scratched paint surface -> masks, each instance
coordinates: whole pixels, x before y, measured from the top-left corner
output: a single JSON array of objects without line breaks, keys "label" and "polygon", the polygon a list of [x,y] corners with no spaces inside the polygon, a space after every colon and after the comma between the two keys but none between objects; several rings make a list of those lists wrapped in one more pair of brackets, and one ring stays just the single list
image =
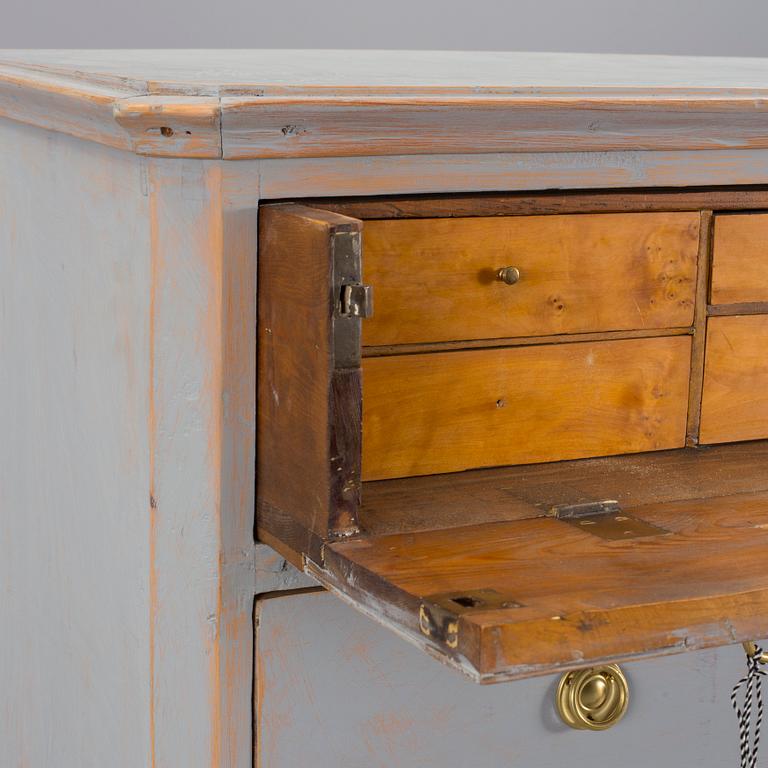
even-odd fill
[{"label": "scratched paint surface", "polygon": [[0,628],[0,766],[11,768],[135,768],[149,764],[149,634],[148,492],[149,296],[148,198],[137,157],[12,123],[0,122]]},{"label": "scratched paint surface", "polygon": [[573,731],[562,724],[552,708],[557,677],[538,678],[490,686],[477,686],[402,641],[326,593],[284,595],[259,602],[257,637],[257,666],[260,676],[256,713],[257,768],[291,768],[302,765],[323,768],[552,768],[598,765],[640,768],[675,765],[714,768],[737,764],[739,734],[729,700],[730,689],[746,668],[740,645],[622,666],[630,681],[631,707],[625,719],[612,730],[600,733]]}]

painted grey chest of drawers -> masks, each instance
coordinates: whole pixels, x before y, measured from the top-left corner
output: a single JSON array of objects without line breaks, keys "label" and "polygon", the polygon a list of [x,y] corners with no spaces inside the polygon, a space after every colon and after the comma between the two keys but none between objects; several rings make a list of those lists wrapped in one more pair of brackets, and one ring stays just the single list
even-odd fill
[{"label": "painted grey chest of drawers", "polygon": [[[768,211],[768,63],[763,61],[572,55],[306,51],[5,51],[0,54],[0,504],[2,750],[9,767],[281,768],[470,767],[584,765],[604,761],[624,766],[736,764],[736,730],[727,696],[745,661],[738,644],[766,629],[768,580],[754,564],[763,532],[760,503],[717,531],[734,558],[717,590],[692,561],[678,599],[694,623],[685,626],[670,597],[655,594],[674,642],[661,643],[649,618],[636,645],[614,652],[618,660],[674,654],[626,664],[633,701],[624,722],[601,735],[568,730],[553,713],[554,672],[578,667],[577,645],[564,634],[541,633],[542,676],[483,687],[461,676],[521,678],[540,648],[528,642],[516,657],[473,656],[463,628],[475,626],[483,643],[516,630],[506,614],[491,627],[454,607],[444,616],[417,593],[398,603],[394,577],[368,602],[346,570],[358,537],[359,445],[335,464],[349,482],[334,485],[329,471],[309,487],[320,456],[337,459],[323,433],[297,432],[310,460],[291,472],[301,492],[339,490],[317,506],[291,507],[293,484],[284,480],[267,500],[262,488],[297,456],[275,439],[256,455],[263,401],[291,391],[263,389],[264,366],[290,357],[291,345],[256,366],[265,322],[260,316],[259,216],[276,205],[309,206],[345,235],[351,204],[368,206],[370,220],[425,218],[407,211],[430,200],[430,218],[443,219],[442,200],[471,217],[480,193],[506,213],[575,216],[563,199],[591,199],[589,214],[617,215],[615,200],[631,215],[663,210],[702,221]],[[705,370],[695,331],[726,305],[733,316],[761,317],[764,299],[738,280],[744,253],[761,286],[759,225],[731,254],[717,285],[699,281],[701,314],[645,327],[578,327],[578,334],[632,334],[645,341],[657,327]],[[328,329],[367,314],[363,275],[351,274],[328,288]],[[730,494],[763,492],[761,464],[736,459],[738,448],[726,448]],[[585,631],[585,660],[603,659],[621,638],[610,618],[607,630]],[[682,408],[680,441],[643,447],[677,449],[697,442],[701,425]],[[724,417],[726,428],[740,420],[745,441],[765,417],[760,401],[751,414]],[[358,347],[334,347],[336,370],[356,370]],[[301,240],[284,230],[277,238],[288,259],[301,257]],[[420,475],[457,470],[423,451]],[[712,248],[689,228],[681,231],[699,254]],[[289,307],[292,294],[273,289],[266,298]],[[327,412],[353,414],[346,394]],[[316,261],[289,283],[307,287]],[[491,337],[548,336],[535,328]],[[473,345],[489,336],[480,321]],[[721,441],[722,422],[705,427]],[[324,261],[317,280],[332,278]]]}]

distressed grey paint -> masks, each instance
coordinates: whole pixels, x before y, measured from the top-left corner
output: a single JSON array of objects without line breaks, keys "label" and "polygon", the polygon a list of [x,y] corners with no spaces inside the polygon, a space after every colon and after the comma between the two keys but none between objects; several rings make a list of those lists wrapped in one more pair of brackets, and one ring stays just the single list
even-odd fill
[{"label": "distressed grey paint", "polygon": [[316,580],[300,571],[292,565],[270,547],[263,544],[257,544],[255,550],[255,594],[259,594],[319,586]]},{"label": "distressed grey paint", "polygon": [[[697,183],[768,181],[766,152],[620,153],[297,160],[235,163],[144,159],[32,128],[0,123],[0,607],[3,631],[0,635],[0,739],[4,759],[15,767],[152,766],[199,767],[247,766],[251,685],[250,602],[253,592],[291,588],[308,583],[262,547],[252,548],[252,484],[247,476],[252,446],[237,450],[253,419],[252,404],[229,410],[234,389],[252,390],[252,363],[229,373],[218,346],[227,338],[225,280],[232,249],[255,250],[254,210],[260,196],[286,196]],[[272,717],[260,735],[268,768],[292,768],[298,756],[319,754],[311,742],[326,723],[347,738],[353,761],[368,753],[364,733],[345,731],[346,723],[374,721],[377,700],[391,700],[396,711],[407,712],[414,679],[424,688],[423,711],[461,695],[469,704],[449,717],[426,720],[426,731],[389,737],[386,717],[371,754],[428,759],[463,755],[455,733],[478,733],[506,747],[510,724],[505,707],[522,712],[515,750],[560,750],[567,737],[554,735],[538,680],[490,689],[475,688],[326,596],[292,614],[295,598],[285,598],[287,642],[273,629],[272,659],[262,654],[265,685],[271,668],[285,672],[264,699],[265,715],[281,696],[301,730],[288,732]],[[742,667],[737,650],[638,664],[668,687],[609,738],[660,763],[723,758],[732,732],[725,706],[727,686]],[[374,636],[370,661],[361,668],[347,635]],[[149,493],[155,481],[157,526],[153,557]],[[321,690],[327,708],[316,710],[308,692]],[[699,753],[688,742],[706,742],[712,732],[719,739]],[[253,328],[253,307],[248,307],[241,322]],[[153,337],[150,326],[152,301],[157,302]],[[157,604],[150,600],[153,563]],[[289,685],[306,680],[303,696]],[[155,472],[150,471],[150,445],[154,446]],[[274,666],[278,646],[284,661]]]},{"label": "distressed grey paint", "polygon": [[416,193],[515,191],[563,189],[645,187],[666,187],[768,184],[768,150],[694,150],[681,151],[574,152],[552,153],[514,153],[376,157],[315,158],[270,160],[243,160],[226,164],[225,172],[232,181],[226,194],[246,196],[245,179],[260,178],[260,195],[264,199],[298,196],[342,196]]},{"label": "distressed grey paint", "polygon": [[229,372],[225,359],[224,279],[241,284],[251,306],[239,316],[249,340],[255,320],[255,285],[223,268],[223,253],[233,256],[238,233],[253,265],[255,211],[250,211],[250,228],[231,220],[222,206],[220,163],[145,159],[42,130],[0,120],[0,627],[0,764],[28,768],[138,768],[247,768],[251,763],[252,612],[254,588],[253,539],[253,403],[255,350],[251,343]]},{"label": "distressed grey paint", "polygon": [[742,650],[736,646],[623,665],[630,682],[631,706],[624,720],[611,730],[599,733],[573,731],[560,722],[553,708],[556,676],[485,686],[474,684],[399,639],[326,593],[309,593],[262,600],[258,604],[257,651],[259,655],[260,692],[256,732],[259,768],[291,768],[304,765],[318,768],[559,768],[563,766],[619,766],[625,768],[684,766],[715,768],[738,764],[738,730],[729,699],[730,689],[746,669]]},{"label": "distressed grey paint", "polygon": [[149,764],[148,506],[149,278],[148,200],[139,160],[133,156],[6,122],[0,122],[0,623],[0,763],[7,767],[132,768]]},{"label": "distressed grey paint", "polygon": [[461,90],[476,97],[509,95],[537,97],[573,91],[578,95],[591,94],[637,96],[650,93],[663,99],[667,89],[699,99],[703,91],[722,90],[721,96],[761,97],[768,84],[768,58],[748,57],[742,51],[733,57],[699,56],[695,57],[547,52],[409,50],[351,50],[345,45],[339,50],[211,49],[197,50],[69,50],[0,50],[0,62],[51,70],[81,83],[91,81],[123,91],[136,89],[138,93],[167,95],[187,93],[227,96],[277,96],[286,87],[296,96],[307,93],[332,99],[352,86],[359,97],[381,95],[378,89],[415,98],[438,89]]}]

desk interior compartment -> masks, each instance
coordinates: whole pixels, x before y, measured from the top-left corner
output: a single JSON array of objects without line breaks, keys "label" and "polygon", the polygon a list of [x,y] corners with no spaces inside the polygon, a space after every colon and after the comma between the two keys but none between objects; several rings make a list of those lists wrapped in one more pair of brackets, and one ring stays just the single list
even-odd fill
[{"label": "desk interior compartment", "polygon": [[[715,333],[727,318],[707,317],[712,212],[685,212],[687,233],[673,249],[687,249],[691,230],[697,232],[697,264],[687,272],[693,303],[656,325],[542,336],[460,340],[391,342],[396,336],[371,337],[364,328],[385,298],[366,270],[366,222],[350,206],[329,210],[318,204],[265,204],[260,212],[257,459],[257,535],[337,595],[425,651],[481,682],[495,682],[574,668],[733,643],[768,635],[768,440],[744,430],[730,442],[714,429],[712,402],[743,399],[743,416],[723,415],[723,423],[748,423],[755,395],[734,362],[727,382]],[[748,328],[739,337],[747,348],[756,330]],[[471,206],[464,201],[462,217],[471,218]],[[704,349],[708,321],[710,350]],[[761,359],[757,345],[749,359]],[[556,215],[546,229],[557,230]]]}]

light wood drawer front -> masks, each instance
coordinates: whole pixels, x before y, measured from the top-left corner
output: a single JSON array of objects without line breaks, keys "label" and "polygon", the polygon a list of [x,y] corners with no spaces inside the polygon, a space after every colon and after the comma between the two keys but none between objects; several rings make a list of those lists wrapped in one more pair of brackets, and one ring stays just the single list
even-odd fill
[{"label": "light wood drawer front", "polygon": [[681,447],[685,440],[690,353],[690,336],[668,337],[367,358],[363,362],[363,476],[366,480],[457,471],[476,467],[539,462]]},{"label": "light wood drawer front", "polygon": [[[582,332],[683,327],[692,324],[699,225],[699,213],[635,213],[476,218],[366,221],[363,231],[363,279],[375,287],[375,315],[363,323],[363,344],[373,345],[530,336]],[[512,265],[520,270],[520,280],[511,286],[497,278],[498,269]]]},{"label": "light wood drawer front", "polygon": [[711,292],[711,304],[726,304],[768,301],[768,214],[718,215],[715,220]]},{"label": "light wood drawer front", "polygon": [[716,317],[708,319],[700,434],[700,443],[711,443],[768,438],[768,315],[749,316]]}]

